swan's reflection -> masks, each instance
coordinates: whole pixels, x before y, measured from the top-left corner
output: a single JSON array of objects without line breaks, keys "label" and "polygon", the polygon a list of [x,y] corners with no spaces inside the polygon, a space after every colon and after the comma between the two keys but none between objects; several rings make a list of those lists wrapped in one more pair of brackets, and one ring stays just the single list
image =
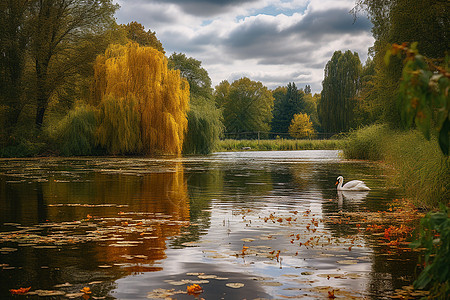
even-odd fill
[{"label": "swan's reflection", "polygon": [[353,203],[359,203],[366,198],[367,194],[368,196],[369,191],[344,191],[340,190],[342,191],[337,191],[338,195],[338,208],[342,208],[344,201],[344,200],[349,201]]}]

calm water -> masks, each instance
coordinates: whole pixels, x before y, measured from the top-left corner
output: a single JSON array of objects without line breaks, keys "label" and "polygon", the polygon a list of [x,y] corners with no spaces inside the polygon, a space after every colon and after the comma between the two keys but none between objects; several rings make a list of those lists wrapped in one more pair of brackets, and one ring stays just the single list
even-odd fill
[{"label": "calm water", "polygon": [[[388,298],[395,289],[410,284],[414,278],[416,259],[410,252],[392,254],[379,244],[374,237],[359,230],[357,221],[348,217],[386,209],[392,200],[398,197],[395,190],[388,189],[384,170],[375,163],[343,160],[338,151],[263,152],[218,153],[205,157],[169,158],[59,158],[0,161],[0,299],[9,298],[11,288],[31,287],[31,291],[42,290],[71,297],[80,297],[80,288],[91,287],[91,296],[122,299],[155,298],[169,296],[178,299],[193,299],[193,296],[175,292],[186,291],[187,286],[196,283],[203,287],[202,297],[206,299],[302,298],[327,298],[327,292],[335,290],[337,296],[345,298]],[[373,189],[367,193],[337,193],[334,183],[338,175],[343,175],[345,180],[360,179]]]}]

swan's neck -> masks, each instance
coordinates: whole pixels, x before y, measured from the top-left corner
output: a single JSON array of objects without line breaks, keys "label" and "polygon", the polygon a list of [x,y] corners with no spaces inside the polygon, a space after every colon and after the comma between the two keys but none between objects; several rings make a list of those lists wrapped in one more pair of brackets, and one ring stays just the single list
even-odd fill
[{"label": "swan's neck", "polygon": [[343,180],[339,181],[337,188],[337,190],[342,190]]}]

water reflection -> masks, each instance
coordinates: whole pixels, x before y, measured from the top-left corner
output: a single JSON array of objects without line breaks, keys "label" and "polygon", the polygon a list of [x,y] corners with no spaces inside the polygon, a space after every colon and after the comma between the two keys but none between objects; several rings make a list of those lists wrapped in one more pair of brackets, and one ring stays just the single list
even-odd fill
[{"label": "water reflection", "polygon": [[[4,269],[0,273],[0,298],[9,294],[8,289],[23,285],[30,285],[42,288],[52,288],[54,284],[69,282],[73,285],[80,284],[95,280],[105,281],[104,294],[114,286],[107,283],[126,274],[162,270],[158,262],[166,258],[167,241],[182,234],[183,230],[189,225],[190,213],[188,187],[182,163],[178,161],[164,163],[155,167],[154,162],[149,166],[144,164],[136,170],[123,169],[123,163],[117,164],[113,161],[108,164],[101,163],[104,168],[85,170],[86,165],[79,167],[79,161],[74,161],[74,165],[59,161],[54,161],[46,165],[46,172],[39,175],[26,169],[37,162],[24,161],[21,169],[11,174],[5,168],[0,178],[1,193],[0,210],[0,222],[1,226],[0,247],[5,246],[14,247],[15,253],[2,253],[0,264]],[[80,173],[75,179],[68,177],[65,169],[72,166],[74,174]],[[18,232],[25,237],[20,239],[15,235],[10,235]],[[135,166],[133,162],[128,163]]]},{"label": "water reflection", "polygon": [[338,199],[338,206],[341,210],[344,206],[344,202],[350,202],[354,204],[360,203],[366,198],[369,193],[369,191],[337,191]]},{"label": "water reflection", "polygon": [[[245,297],[280,298],[309,295],[313,298],[321,297],[320,287],[331,287],[348,292],[347,296],[374,298],[387,295],[413,279],[404,275],[406,271],[412,273],[415,265],[415,254],[385,256],[390,249],[356,226],[357,218],[351,219],[350,215],[360,216],[385,209],[396,195],[394,191],[386,189],[383,169],[372,163],[341,160],[338,151],[265,152],[221,153],[204,157],[150,159],[140,158],[49,159],[3,161],[0,165],[0,249],[7,249],[0,252],[0,298],[9,296],[8,289],[31,285],[35,289],[55,289],[54,285],[69,282],[73,285],[57,289],[72,293],[92,282],[102,282],[89,285],[97,297],[107,296],[122,299],[146,298],[147,293],[159,288],[172,289],[185,289],[187,280],[205,280],[192,274],[206,273],[223,279],[209,278],[202,296],[206,298],[240,299]],[[334,184],[337,175],[362,179],[372,188],[370,192],[337,192]],[[235,281],[245,284],[245,289],[232,290],[224,284]],[[178,300],[188,295],[179,295]]]}]

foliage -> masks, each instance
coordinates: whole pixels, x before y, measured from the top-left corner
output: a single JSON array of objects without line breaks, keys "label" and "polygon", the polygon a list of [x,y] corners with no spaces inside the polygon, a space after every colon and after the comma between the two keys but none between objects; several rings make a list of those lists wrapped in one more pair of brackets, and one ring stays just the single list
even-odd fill
[{"label": "foliage", "polygon": [[279,88],[274,91],[273,94],[275,101],[274,100],[273,118],[271,124],[272,132],[279,133],[288,133],[289,127],[294,116],[294,115],[303,111],[305,107],[304,94],[302,90],[298,90],[295,83],[290,83],[284,88]]},{"label": "foliage", "polygon": [[156,38],[156,33],[151,31],[152,30],[145,31],[145,27],[141,24],[137,22],[133,21],[125,25],[121,25],[126,31],[126,35],[128,39],[137,43],[141,46],[148,46],[152,47],[161,52],[165,55],[165,52],[162,43]]},{"label": "foliage", "polygon": [[314,134],[314,130],[312,122],[311,123],[310,118],[307,114],[300,113],[296,114],[295,114],[293,118],[289,127],[289,133],[292,137],[297,138],[303,138],[307,137],[309,138],[313,136]]},{"label": "foliage", "polygon": [[400,116],[396,104],[391,95],[396,94],[402,74],[402,63],[400,59],[392,59],[389,66],[385,66],[383,57],[392,43],[419,42],[418,50],[427,57],[434,59],[443,59],[448,48],[448,37],[450,25],[450,7],[446,1],[436,0],[357,0],[353,11],[356,18],[359,11],[364,10],[368,15],[373,25],[372,30],[373,35],[376,40],[371,50],[374,56],[375,72],[373,80],[374,87],[367,96],[375,100],[374,104],[379,104],[375,117],[388,122],[396,127],[400,126]]},{"label": "foliage", "polygon": [[296,150],[334,150],[342,148],[343,140],[297,140],[287,139],[265,140],[240,140],[226,139],[220,141],[218,145],[217,151],[241,151],[249,147],[253,151],[273,151]]},{"label": "foliage", "polygon": [[[273,102],[273,98],[270,91],[260,82],[256,82],[245,77],[233,82],[229,87],[228,91],[223,91],[228,92],[224,97],[223,109],[224,123],[227,132],[267,131],[269,130],[272,117]],[[226,81],[222,84],[226,87]],[[219,103],[218,99],[215,103]]]},{"label": "foliage", "polygon": [[162,53],[151,47],[141,47],[136,43],[130,43],[125,46],[119,45],[112,45],[106,50],[105,54],[98,57],[96,61],[93,91],[94,102],[99,103],[111,95],[114,99],[118,100],[126,98],[130,99],[134,97],[137,102],[137,109],[140,115],[140,128],[143,150],[147,154],[181,154],[184,137],[187,127],[187,119],[186,115],[189,103],[189,87],[187,81],[181,78],[179,71],[169,70],[167,66],[168,60]]},{"label": "foliage", "polygon": [[39,129],[42,125],[51,95],[70,77],[74,74],[79,66],[85,66],[87,61],[92,61],[98,53],[97,51],[86,51],[86,45],[91,45],[93,35],[101,34],[110,28],[114,21],[113,15],[118,6],[114,5],[111,0],[99,0],[73,1],[58,0],[54,1],[32,1],[30,5],[30,30],[31,34],[30,45],[31,55],[35,63],[36,93],[35,93],[37,107],[35,124]]},{"label": "foliage", "polygon": [[225,80],[221,82],[215,87],[214,94],[214,99],[215,103],[218,108],[223,110],[229,96],[231,84],[226,80]]},{"label": "foliage", "polygon": [[355,100],[359,86],[359,79],[362,67],[357,53],[352,53],[349,50],[344,53],[340,51],[335,51],[331,59],[327,64],[325,68],[325,73],[323,83],[323,89],[321,95],[321,100],[318,105],[318,111],[321,124],[324,132],[333,133],[345,132],[352,128],[354,119]]},{"label": "foliage", "polygon": [[389,134],[389,130],[386,125],[375,124],[373,125],[361,128],[358,130],[352,131],[347,135],[343,149],[344,155],[347,158],[356,159],[383,160],[383,146],[386,142],[386,138]]},{"label": "foliage", "polygon": [[128,95],[127,97],[116,99],[113,95],[109,94],[102,101],[99,106],[99,110],[97,138],[100,145],[106,149],[108,153],[115,155],[120,154],[133,154],[140,153],[142,149],[140,114],[138,110],[138,103],[136,99],[133,95]]},{"label": "foliage", "polygon": [[223,131],[223,128],[221,112],[211,103],[206,102],[199,105],[192,105],[187,115],[188,121],[188,130],[184,140],[183,153],[190,154],[208,154],[214,151],[219,141],[219,137]]},{"label": "foliage", "polygon": [[191,100],[194,101],[199,98],[211,100],[212,96],[211,80],[207,71],[201,67],[201,62],[191,57],[187,58],[185,54],[179,53],[174,53],[169,57],[169,61],[168,65],[170,69],[180,70],[181,76],[188,81],[190,89]]},{"label": "foliage", "polygon": [[353,132],[346,138],[343,149],[345,157],[360,159],[382,160],[392,167],[391,182],[404,190],[406,196],[415,202],[417,206],[430,207],[436,207],[441,203],[447,203],[450,198],[450,183],[447,178],[450,178],[450,160],[443,155],[439,148],[437,141],[433,138],[428,141],[417,131],[413,130],[406,132],[398,132],[388,128],[386,125],[372,125]]},{"label": "foliage", "polygon": [[57,145],[61,154],[66,156],[81,155],[92,155],[96,146],[96,129],[97,125],[95,108],[87,105],[78,105],[67,114],[56,126],[50,134],[50,135]]},{"label": "foliage", "polygon": [[419,239],[411,244],[416,248],[425,248],[425,268],[414,283],[415,288],[422,289],[429,288],[431,293],[429,298],[444,299],[450,294],[450,220],[448,208],[442,205],[440,212],[430,212],[421,220],[420,233]]},{"label": "foliage", "polygon": [[201,67],[201,62],[191,57],[187,58],[185,54],[178,53],[173,53],[169,58],[169,68],[179,70],[182,76],[188,81],[190,89],[190,97],[191,105],[190,110],[187,115],[188,121],[188,129],[184,141],[183,152],[187,154],[207,154],[213,151],[223,130],[221,111],[215,106],[214,99],[212,94],[211,81],[207,71]]},{"label": "foliage", "polygon": [[407,128],[411,127],[414,122],[417,127],[429,141],[432,131],[437,131],[439,138],[439,144],[441,149],[444,154],[448,155],[450,146],[450,102],[449,91],[450,81],[449,58],[447,55],[446,65],[442,67],[435,65],[434,62],[420,55],[417,49],[417,43],[413,43],[409,48],[407,42],[401,45],[393,44],[391,50],[387,51],[386,56],[386,61],[388,65],[391,55],[406,55],[399,91],[399,104],[403,123]]},{"label": "foliage", "polygon": [[320,102],[321,96],[320,94],[314,94],[314,96],[313,97],[310,93],[305,95],[303,99],[305,104],[304,107],[304,113],[308,114],[313,125],[315,131],[320,131],[321,127],[320,125],[317,107],[319,102]]}]

